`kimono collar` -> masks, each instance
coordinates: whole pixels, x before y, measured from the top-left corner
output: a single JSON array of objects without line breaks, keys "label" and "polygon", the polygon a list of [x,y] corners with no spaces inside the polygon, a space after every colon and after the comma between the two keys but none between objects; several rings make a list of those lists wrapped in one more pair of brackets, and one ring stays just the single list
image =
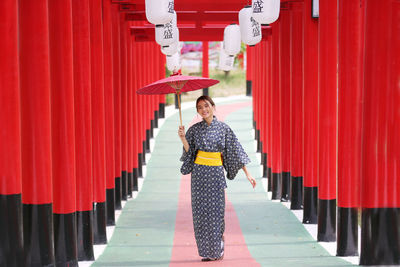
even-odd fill
[{"label": "kimono collar", "polygon": [[215,125],[218,121],[218,120],[215,115],[213,115],[213,119],[210,125],[208,125],[206,121],[203,119],[202,122],[203,127],[206,127]]}]

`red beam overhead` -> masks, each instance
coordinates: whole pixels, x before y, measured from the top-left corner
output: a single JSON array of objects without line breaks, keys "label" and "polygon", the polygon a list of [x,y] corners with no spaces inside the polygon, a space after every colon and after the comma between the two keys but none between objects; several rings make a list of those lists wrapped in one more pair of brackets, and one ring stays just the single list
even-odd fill
[{"label": "red beam overhead", "polygon": [[[244,7],[248,2],[241,0],[221,0],[217,1],[211,0],[199,0],[195,1],[185,0],[174,0],[174,6],[175,10],[180,11],[194,11],[192,10],[201,11],[238,11]],[[145,11],[145,5],[144,0],[112,0],[113,3],[117,3],[126,5],[129,4],[134,5],[135,10],[141,11]]]},{"label": "red beam overhead", "polygon": [[[219,24],[205,25],[199,28],[192,24],[187,24],[185,25],[179,26],[179,31],[180,41],[222,41],[224,32],[225,24]],[[148,24],[143,26],[131,26],[131,34],[135,36],[135,41],[154,41],[154,25]],[[267,35],[270,34],[270,26],[262,26],[262,33],[264,39]]]},{"label": "red beam overhead", "polygon": [[[198,0],[194,1],[182,0],[175,0],[174,2],[178,20],[178,27],[180,31],[180,41],[222,41],[224,28],[228,25],[234,23],[238,23],[238,13],[248,2],[241,0]],[[130,34],[135,35],[135,41],[154,41],[154,25],[147,23],[145,12],[145,0],[112,0],[112,3],[119,4],[119,11],[125,13],[125,20],[132,21],[142,22],[141,26],[133,26]],[[267,27],[263,27],[263,34],[265,37],[268,33]]]},{"label": "red beam overhead", "polygon": [[[227,24],[238,23],[238,11],[199,11],[177,11],[177,17],[179,22],[196,21],[212,22],[210,21],[218,22],[223,22]],[[123,8],[122,12],[127,12],[126,16],[126,20],[131,21],[146,21],[145,11],[129,11]]]}]

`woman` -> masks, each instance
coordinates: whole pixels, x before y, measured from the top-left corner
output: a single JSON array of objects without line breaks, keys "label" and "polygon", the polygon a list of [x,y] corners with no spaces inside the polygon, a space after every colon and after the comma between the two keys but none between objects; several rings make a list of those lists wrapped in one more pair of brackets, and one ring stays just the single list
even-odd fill
[{"label": "woman", "polygon": [[233,179],[241,168],[254,189],[256,185],[256,181],[247,170],[246,166],[250,161],[247,155],[238,141],[235,135],[228,125],[222,122],[218,121],[214,115],[215,109],[215,104],[211,98],[207,96],[202,96],[197,99],[196,104],[197,112],[204,120],[191,126],[185,135],[184,126],[180,126],[178,134],[183,144],[184,148],[183,154],[181,158],[183,162],[181,169],[182,174],[187,174],[192,173],[191,178],[191,191],[192,211],[195,237],[198,248],[199,255],[203,258],[202,261],[211,261],[223,259],[224,253],[224,240],[223,235],[225,228],[224,216],[225,210],[225,188],[227,187],[224,172],[224,167],[226,171],[228,179]]}]

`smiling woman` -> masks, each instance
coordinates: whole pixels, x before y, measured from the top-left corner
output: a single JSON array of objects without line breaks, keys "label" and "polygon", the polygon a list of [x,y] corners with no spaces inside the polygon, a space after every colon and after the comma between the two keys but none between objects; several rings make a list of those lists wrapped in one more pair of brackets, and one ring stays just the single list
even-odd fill
[{"label": "smiling woman", "polygon": [[181,159],[183,163],[181,170],[182,175],[191,173],[191,188],[192,210],[194,229],[197,246],[199,255],[203,258],[202,261],[209,261],[222,260],[224,256],[225,206],[225,189],[227,186],[225,179],[224,169],[226,170],[228,179],[234,179],[240,169],[243,169],[247,178],[254,188],[256,185],[256,181],[247,170],[245,165],[251,162],[249,158],[231,129],[228,125],[220,121],[214,116],[215,108],[215,104],[209,96],[202,96],[197,99],[196,104],[197,113],[202,117],[202,121],[191,126],[185,135],[184,126],[180,126],[178,133],[184,147],[183,153]]}]

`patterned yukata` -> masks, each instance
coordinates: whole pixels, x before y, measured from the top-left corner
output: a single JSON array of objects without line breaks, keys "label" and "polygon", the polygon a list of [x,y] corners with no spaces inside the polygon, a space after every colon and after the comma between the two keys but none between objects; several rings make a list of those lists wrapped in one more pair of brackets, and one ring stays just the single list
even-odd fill
[{"label": "patterned yukata", "polygon": [[[208,126],[205,120],[192,125],[187,131],[186,136],[189,146],[188,153],[183,148],[181,173],[185,175],[191,173],[191,194],[192,212],[195,236],[199,255],[205,258],[219,258],[223,253],[222,238],[225,228],[224,214],[225,214],[225,189],[227,186],[224,173],[224,167],[226,171],[228,179],[233,179],[241,168],[250,162],[250,160],[233,132],[228,125],[217,120],[214,115],[212,123]],[[222,152],[223,166],[213,166],[201,165],[194,163],[196,156],[198,150],[209,152]]]}]

